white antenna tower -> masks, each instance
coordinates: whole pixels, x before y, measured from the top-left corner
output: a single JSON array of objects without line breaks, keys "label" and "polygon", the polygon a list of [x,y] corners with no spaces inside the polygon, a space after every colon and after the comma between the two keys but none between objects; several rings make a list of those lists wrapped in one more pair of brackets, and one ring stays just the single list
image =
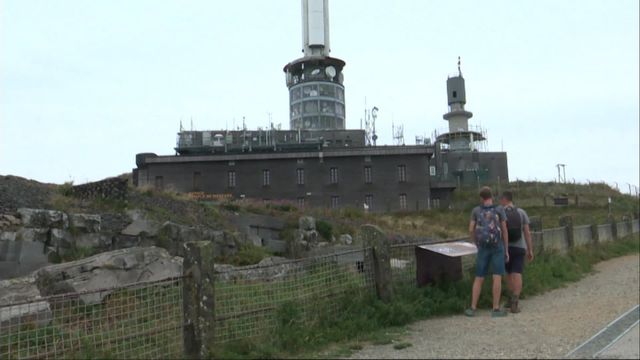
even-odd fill
[{"label": "white antenna tower", "polygon": [[375,123],[377,118],[377,112],[380,110],[375,106],[370,110],[365,108],[364,114],[365,130],[365,141],[367,146],[376,146],[376,142],[378,137],[376,133]]},{"label": "white antenna tower", "polygon": [[394,144],[395,145],[401,146],[405,145],[404,136],[404,125],[400,125],[396,127],[392,121],[392,133]]}]

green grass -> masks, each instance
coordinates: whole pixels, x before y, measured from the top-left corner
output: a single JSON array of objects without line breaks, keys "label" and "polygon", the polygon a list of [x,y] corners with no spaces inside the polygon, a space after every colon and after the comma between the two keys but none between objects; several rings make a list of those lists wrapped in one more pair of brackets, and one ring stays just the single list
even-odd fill
[{"label": "green grass", "polygon": [[[394,283],[394,296],[390,303],[382,303],[370,292],[344,290],[341,295],[328,302],[321,299],[311,305],[312,312],[304,311],[295,296],[280,304],[275,311],[276,330],[269,332],[268,336],[216,344],[215,358],[232,358],[321,357],[331,355],[344,356],[365,343],[388,344],[396,338],[379,336],[380,332],[390,328],[398,328],[420,319],[461,313],[469,304],[472,275],[469,271],[461,281],[444,283],[416,289],[412,281]],[[540,254],[526,269],[523,297],[540,294],[578,280],[593,271],[593,265],[600,261],[640,251],[640,241],[637,234],[614,242],[574,250],[565,256],[553,253]],[[479,305],[482,309],[491,307],[490,282],[485,282]],[[237,306],[245,308],[252,297],[245,297],[245,303]],[[321,350],[330,347],[331,351]],[[306,290],[299,288],[301,294]]]}]

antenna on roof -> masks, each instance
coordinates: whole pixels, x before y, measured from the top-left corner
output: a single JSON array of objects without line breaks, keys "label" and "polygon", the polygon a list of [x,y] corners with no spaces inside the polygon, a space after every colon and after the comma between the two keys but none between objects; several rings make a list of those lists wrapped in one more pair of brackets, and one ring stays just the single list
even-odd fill
[{"label": "antenna on roof", "polygon": [[461,69],[461,58],[462,57],[458,56],[458,61],[457,65],[458,65],[459,76],[462,76]]}]

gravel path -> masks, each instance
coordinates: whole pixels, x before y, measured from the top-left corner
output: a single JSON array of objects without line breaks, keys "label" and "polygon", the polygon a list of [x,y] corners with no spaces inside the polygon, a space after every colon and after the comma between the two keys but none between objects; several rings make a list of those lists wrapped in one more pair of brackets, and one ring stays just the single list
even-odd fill
[{"label": "gravel path", "polygon": [[393,345],[369,346],[352,355],[353,359],[374,358],[556,358],[562,357],[596,333],[614,319],[639,303],[639,256],[635,254],[610,260],[596,265],[596,272],[578,282],[533,298],[521,301],[522,313],[504,318],[492,319],[488,310],[482,311],[474,318],[459,316],[436,318],[414,323],[409,327],[410,331],[401,341],[411,343],[411,347],[400,350],[393,349]]}]

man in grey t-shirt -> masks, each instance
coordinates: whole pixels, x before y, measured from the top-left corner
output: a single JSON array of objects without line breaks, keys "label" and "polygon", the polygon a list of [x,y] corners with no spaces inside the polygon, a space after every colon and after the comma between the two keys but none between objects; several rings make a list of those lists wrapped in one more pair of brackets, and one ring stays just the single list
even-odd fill
[{"label": "man in grey t-shirt", "polygon": [[[519,303],[519,298],[522,288],[522,277],[525,261],[525,256],[530,261],[534,259],[532,240],[529,226],[530,222],[528,215],[523,209],[515,207],[513,203],[513,194],[509,191],[505,191],[502,195],[500,201],[502,207],[506,213],[513,212],[517,224],[510,224],[507,218],[507,228],[511,228],[510,237],[516,231],[515,238],[517,239],[510,238],[508,243],[509,263],[505,265],[507,284],[511,294],[509,301],[504,307],[510,307],[512,313],[516,313],[520,312]],[[519,225],[520,229],[513,230],[515,225]]]}]

